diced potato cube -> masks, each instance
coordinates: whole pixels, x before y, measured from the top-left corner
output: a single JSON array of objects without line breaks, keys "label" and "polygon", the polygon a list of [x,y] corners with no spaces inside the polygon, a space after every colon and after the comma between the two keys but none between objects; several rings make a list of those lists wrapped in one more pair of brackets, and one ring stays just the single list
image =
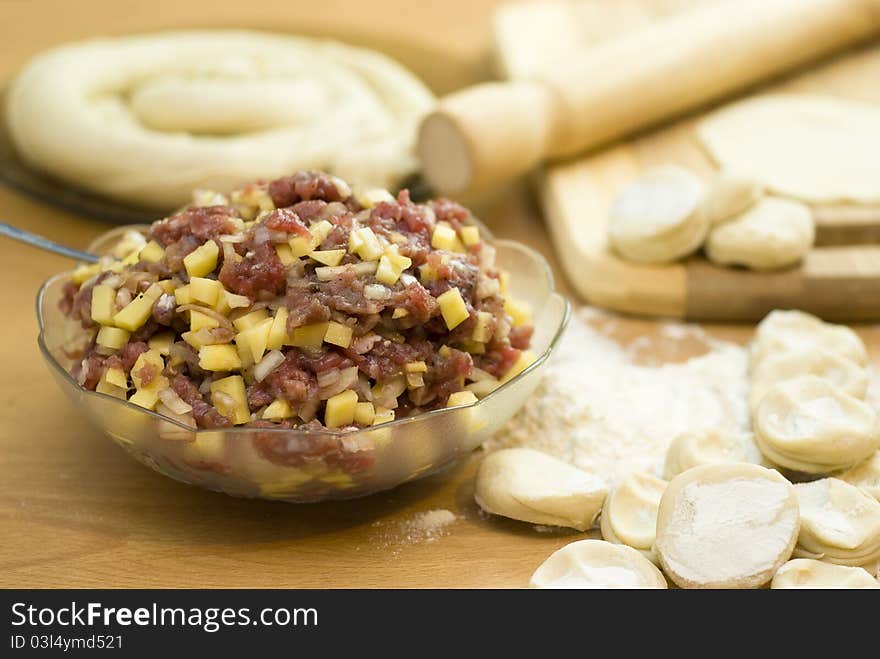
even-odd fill
[{"label": "diced potato cube", "polygon": [[202,369],[210,371],[230,371],[242,368],[242,362],[235,348],[229,344],[218,344],[216,345],[206,345],[199,348],[199,365]]},{"label": "diced potato cube", "polygon": [[384,250],[382,245],[372,229],[368,227],[362,227],[352,232],[350,236],[349,246],[349,250],[358,255],[363,261],[374,261],[380,258]]},{"label": "diced potato cube", "polygon": [[225,289],[219,281],[200,277],[191,277],[189,285],[190,295],[193,302],[200,303],[210,306],[214,306],[225,292]]},{"label": "diced potato cube", "polygon": [[506,271],[500,271],[498,275],[499,289],[502,295],[507,295],[509,291],[509,273]]},{"label": "diced potato cube", "polygon": [[329,322],[321,322],[302,326],[294,329],[292,338],[290,340],[290,345],[297,347],[311,347],[316,348],[321,346],[323,342],[329,326]]},{"label": "diced potato cube", "polygon": [[297,257],[293,253],[290,244],[279,244],[275,246],[276,254],[283,265],[287,266],[297,260]]},{"label": "diced potato cube", "polygon": [[431,244],[433,248],[442,250],[453,251],[458,238],[454,229],[447,223],[443,222],[439,222],[435,227],[432,235]]},{"label": "diced potato cube", "polygon": [[462,227],[460,232],[462,241],[465,246],[470,247],[478,244],[481,240],[478,226],[471,225]]},{"label": "diced potato cube", "polygon": [[212,403],[219,412],[230,419],[234,424],[238,425],[246,423],[250,420],[250,416],[244,380],[240,375],[233,375],[213,382],[210,386],[212,397]]},{"label": "diced potato cube", "polygon": [[98,284],[92,289],[91,306],[91,318],[96,322],[102,325],[112,325],[115,312],[115,305],[116,291],[113,287],[102,284]]},{"label": "diced potato cube", "polygon": [[174,335],[170,332],[163,332],[153,335],[148,341],[148,346],[149,348],[158,352],[163,355],[169,355],[171,347],[174,341]]},{"label": "diced potato cube", "polygon": [[165,249],[155,241],[151,240],[147,244],[139,253],[139,260],[144,262],[155,263],[161,261],[164,256]]},{"label": "diced potato cube", "polygon": [[532,320],[531,310],[527,304],[508,297],[504,303],[504,309],[512,318],[514,327],[518,327],[531,324]]},{"label": "diced potato cube", "polygon": [[448,329],[452,330],[469,317],[469,312],[459,289],[454,286],[437,298],[441,313]]},{"label": "diced potato cube", "polygon": [[162,290],[164,294],[174,295],[175,290],[175,286],[173,281],[169,279],[158,281],[158,285]]},{"label": "diced potato cube", "polygon": [[236,335],[235,340],[236,345],[249,352],[254,363],[260,362],[266,350],[270,333],[273,323],[273,319],[267,318],[258,324],[241,331]]},{"label": "diced potato cube", "polygon": [[387,255],[383,255],[380,259],[378,268],[375,276],[378,281],[389,286],[394,285],[400,277],[401,271],[394,266]]},{"label": "diced potato cube", "polygon": [[102,326],[97,334],[96,343],[99,345],[112,350],[119,350],[127,343],[130,336],[130,332],[116,327],[106,326]]},{"label": "diced potato cube", "polygon": [[325,416],[325,425],[330,428],[337,428],[353,423],[355,415],[355,410],[358,399],[357,393],[350,389],[329,398],[326,403]]},{"label": "diced potato cube", "polygon": [[121,310],[115,314],[113,321],[116,326],[131,332],[135,331],[141,327],[152,314],[152,309],[155,299],[142,292]]},{"label": "diced potato cube", "polygon": [[514,362],[506,373],[501,377],[500,381],[503,383],[509,381],[524,370],[536,360],[535,355],[530,351],[526,350],[521,352],[519,358]]},{"label": "diced potato cube", "polygon": [[399,308],[395,308],[392,314],[392,319],[397,319],[405,317],[409,315],[409,311],[404,308],[400,307]]},{"label": "diced potato cube", "polygon": [[132,403],[149,410],[154,410],[159,400],[158,390],[153,387],[146,387],[148,388],[139,389],[134,392],[128,400]]},{"label": "diced potato cube", "polygon": [[373,426],[394,421],[396,417],[394,410],[380,407],[376,407],[374,417],[372,424]]},{"label": "diced potato cube", "polygon": [[486,344],[482,342],[471,340],[461,341],[461,347],[467,352],[471,354],[484,354],[486,351]]},{"label": "diced potato cube", "polygon": [[406,379],[407,387],[413,389],[419,388],[424,386],[424,378],[422,373],[406,373]]},{"label": "diced potato cube", "polygon": [[370,402],[358,402],[355,407],[354,414],[354,421],[359,424],[366,425],[372,425],[375,415],[374,405]]},{"label": "diced potato cube", "polygon": [[443,344],[438,350],[438,354],[442,357],[447,358],[451,356],[452,350],[449,345]]},{"label": "diced potato cube", "polygon": [[361,207],[366,208],[372,208],[382,202],[394,202],[395,198],[389,191],[381,188],[367,188],[369,189],[355,190],[354,195],[356,200]]},{"label": "diced potato cube", "polygon": [[193,301],[190,292],[190,285],[185,285],[177,288],[174,292],[175,299],[178,306],[182,306],[184,305],[193,303]]},{"label": "diced potato cube", "polygon": [[147,368],[152,369],[152,378],[149,384],[153,383],[158,375],[161,375],[165,365],[161,355],[158,351],[148,350],[140,354],[132,367],[130,373],[134,386],[139,389],[144,388],[145,385],[142,378],[142,369]]},{"label": "diced potato cube", "polygon": [[101,265],[96,263],[95,264],[83,265],[78,266],[71,275],[72,282],[79,285],[83,283],[101,271]]},{"label": "diced potato cube", "polygon": [[236,344],[235,349],[242,363],[242,369],[248,368],[254,365],[253,354],[249,344],[244,344],[240,345]]},{"label": "diced potato cube", "polygon": [[234,320],[233,324],[235,328],[241,331],[251,328],[265,321],[269,316],[267,310],[264,308],[253,311]]},{"label": "diced potato cube", "polygon": [[400,254],[399,249],[397,245],[390,245],[385,250],[384,254],[395,268],[401,273],[412,265],[412,261],[410,258]]},{"label": "diced potato cube", "polygon": [[295,236],[289,240],[289,245],[292,257],[297,258],[308,255],[317,245],[314,241],[313,237]]},{"label": "diced potato cube", "polygon": [[484,343],[488,342],[491,338],[492,328],[492,324],[494,319],[492,314],[484,311],[478,311],[476,317],[476,322],[471,337],[473,341]]},{"label": "diced potato cube", "polygon": [[473,392],[466,390],[451,393],[448,398],[446,406],[447,408],[473,404],[479,400]]},{"label": "diced potato cube", "polygon": [[349,347],[351,343],[353,332],[352,328],[332,320],[328,325],[324,338],[325,342],[345,348]]},{"label": "diced potato cube", "polygon": [[219,253],[219,248],[213,240],[208,240],[201,246],[189,254],[184,259],[184,265],[187,272],[190,277],[203,277],[212,272],[217,267],[217,260]]},{"label": "diced potato cube", "polygon": [[313,237],[314,245],[312,249],[314,249],[322,243],[326,239],[333,227],[333,226],[328,220],[322,220],[312,225],[311,224],[309,231]]},{"label": "diced potato cube", "polygon": [[226,300],[226,304],[230,309],[245,308],[251,306],[252,302],[247,296],[231,293],[226,290],[225,296]]},{"label": "diced potato cube", "polygon": [[[95,391],[99,393],[105,394],[124,400],[127,398],[127,382],[122,386],[110,381],[108,374],[112,371],[117,371],[122,372],[121,369],[107,369],[102,375],[96,387]],[[123,373],[123,383],[125,379]]]},{"label": "diced potato cube", "polygon": [[267,341],[267,349],[272,350],[279,350],[287,339],[287,321],[289,313],[287,307],[279,307],[275,314],[269,333]]},{"label": "diced potato cube", "polygon": [[163,287],[160,283],[156,282],[151,284],[147,290],[143,294],[145,297],[150,298],[154,302],[160,298],[165,292]]},{"label": "diced potato cube", "polygon": [[116,367],[106,369],[106,370],[103,376],[107,383],[125,389],[128,387],[128,383],[127,378],[122,368]]},{"label": "diced potato cube", "polygon": [[274,420],[290,418],[293,414],[289,402],[283,399],[275,399],[271,404],[267,406],[262,415],[262,419]]},{"label": "diced potato cube", "polygon": [[427,372],[427,365],[425,361],[415,361],[406,363],[404,368],[407,373],[422,373]]},{"label": "diced potato cube", "polygon": [[194,332],[204,328],[213,328],[219,326],[219,321],[208,315],[192,310],[190,312],[190,329]]},{"label": "diced potato cube", "polygon": [[312,251],[309,255],[311,258],[318,262],[328,266],[335,266],[339,264],[346,253],[344,249],[338,249],[334,250]]}]

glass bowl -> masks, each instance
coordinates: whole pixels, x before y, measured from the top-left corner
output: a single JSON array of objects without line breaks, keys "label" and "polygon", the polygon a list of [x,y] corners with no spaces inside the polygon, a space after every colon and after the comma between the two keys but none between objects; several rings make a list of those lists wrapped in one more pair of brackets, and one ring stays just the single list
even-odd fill
[{"label": "glass bowl", "polygon": [[[554,290],[551,271],[542,256],[530,248],[512,241],[494,240],[498,265],[509,272],[511,294],[532,306],[535,327],[532,349],[537,358],[528,368],[474,404],[429,412],[357,431],[276,429],[237,427],[199,431],[120,399],[84,389],[68,374],[74,362],[65,351],[77,327],[60,312],[58,304],[70,272],[58,274],[43,283],[37,298],[40,349],[57,383],[78,409],[82,410],[94,424],[140,462],[173,479],[231,495],[298,502],[309,502],[365,496],[435,472],[456,462],[491,436],[519,410],[539,383],[541,370],[561,336],[569,318],[569,302]],[[106,253],[125,231],[144,227],[121,227],[105,234],[90,247],[94,253]]]}]

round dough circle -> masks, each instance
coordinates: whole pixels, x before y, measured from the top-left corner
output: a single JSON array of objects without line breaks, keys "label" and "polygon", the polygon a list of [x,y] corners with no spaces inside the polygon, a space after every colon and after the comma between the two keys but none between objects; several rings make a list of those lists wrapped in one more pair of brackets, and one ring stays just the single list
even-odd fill
[{"label": "round dough circle", "polygon": [[771,583],[771,589],[873,589],[880,588],[880,583],[863,568],[842,566],[811,559],[800,558],[791,560],[783,565],[774,576]]},{"label": "round dough circle", "polygon": [[624,544],[640,551],[653,561],[652,548],[655,540],[657,511],[661,497],[668,483],[649,474],[636,472],[625,478],[607,497],[600,520],[600,528],[604,540],[618,544]]},{"label": "round dough circle", "polygon": [[188,202],[191,190],[201,187],[224,191],[251,180],[280,177],[304,169],[325,169],[357,185],[389,187],[416,169],[412,149],[418,120],[433,107],[433,96],[419,80],[397,63],[379,53],[331,41],[247,31],[207,30],[172,32],[84,41],[55,48],[32,59],[13,81],[8,95],[7,122],[12,141],[22,158],[32,166],[72,184],[127,203],[169,209]]},{"label": "round dough circle", "polygon": [[751,347],[750,361],[753,369],[757,368],[758,363],[767,356],[787,351],[808,351],[822,348],[830,350],[863,366],[868,364],[868,356],[864,344],[858,335],[849,327],[826,323],[817,317],[799,310],[773,310],[759,323]]},{"label": "round dough circle", "polygon": [[765,461],[755,442],[752,433],[729,429],[707,428],[681,433],[674,438],[667,451],[664,474],[667,479],[671,479],[681,473],[698,466],[722,463],[743,463],[761,464]]},{"label": "round dough circle", "polygon": [[762,185],[753,178],[729,172],[721,171],[709,186],[703,204],[703,211],[711,228],[716,226],[746,211],[753,206],[762,198],[764,191]]},{"label": "round dough circle", "polygon": [[853,397],[864,400],[867,390],[868,378],[866,369],[849,359],[820,345],[808,350],[793,350],[767,356],[754,368],[750,380],[749,404],[751,410],[755,410],[763,397],[776,383],[806,375],[815,375],[834,384]]},{"label": "round dough circle", "polygon": [[703,243],[709,225],[701,209],[704,187],[700,179],[690,172],[676,166],[668,165],[647,171],[637,180],[624,187],[616,197],[609,211],[609,239],[612,246],[620,256],[631,261],[645,263],[662,263],[676,260],[696,251]]},{"label": "round dough circle", "polygon": [[877,155],[880,151],[880,113],[875,105],[807,95],[765,95],[751,98],[722,108],[699,123],[696,130],[699,138],[720,167],[749,173],[768,187],[773,192],[811,202],[852,202],[869,204],[880,202],[880,187],[876,174]]},{"label": "round dough circle", "polygon": [[478,470],[475,485],[475,498],[479,506],[487,512],[531,523],[568,527],[583,531],[591,527],[603,506],[608,490],[604,481],[542,452],[525,448],[512,448],[496,451],[485,456]]},{"label": "round dough circle", "polygon": [[659,506],[655,548],[665,573],[681,588],[757,588],[769,582],[779,567],[790,557],[798,538],[799,518],[797,498],[793,486],[776,471],[752,464],[732,463],[696,467],[675,477],[669,484]]},{"label": "round dough circle", "polygon": [[795,486],[801,514],[801,526],[797,549],[812,555],[818,555],[829,562],[853,566],[869,565],[880,559],[880,503],[856,487],[836,478],[828,478],[806,483],[800,483]]},{"label": "round dough circle", "polygon": [[740,265],[756,270],[768,270],[781,268],[797,264],[809,252],[815,237],[814,224],[810,210],[799,202],[777,198],[767,197],[760,200],[750,209],[712,229],[706,242],[706,254],[711,261],[720,265]]},{"label": "round dough circle", "polygon": [[869,457],[880,445],[876,413],[872,407],[848,394],[829,381],[812,375],[806,375],[776,384],[762,398],[755,413],[754,424],[756,442],[764,455],[775,464],[803,473],[825,473],[849,467]]},{"label": "round dough circle", "polygon": [[879,450],[866,460],[854,466],[838,476],[843,480],[858,487],[871,496],[880,501],[880,450]]},{"label": "round dough circle", "polygon": [[598,540],[583,540],[569,544],[552,554],[531,576],[530,586],[534,588],[558,589],[667,589],[667,582],[659,569],[637,551],[625,545],[620,545]]}]

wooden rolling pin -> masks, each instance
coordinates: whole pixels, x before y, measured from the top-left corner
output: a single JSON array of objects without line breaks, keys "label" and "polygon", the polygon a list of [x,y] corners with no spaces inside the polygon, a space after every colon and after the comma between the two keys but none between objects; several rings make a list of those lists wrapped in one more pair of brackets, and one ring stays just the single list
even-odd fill
[{"label": "wooden rolling pin", "polygon": [[543,160],[569,156],[627,134],[864,39],[880,31],[880,0],[729,0],[721,3],[705,5],[592,47],[529,80],[480,84],[445,97],[421,125],[417,147],[423,175],[435,190],[445,193],[476,192],[524,173]]}]

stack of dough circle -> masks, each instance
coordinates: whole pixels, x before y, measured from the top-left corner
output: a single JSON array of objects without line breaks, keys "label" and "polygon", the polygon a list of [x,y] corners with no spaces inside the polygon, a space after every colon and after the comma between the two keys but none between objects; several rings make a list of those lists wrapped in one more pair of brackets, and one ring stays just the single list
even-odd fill
[{"label": "stack of dough circle", "polygon": [[880,502],[880,450],[879,450],[866,460],[854,466],[841,474],[840,478],[849,483],[856,486]]},{"label": "stack of dough circle", "polygon": [[694,467],[710,464],[741,462],[759,464],[763,463],[763,457],[754,440],[752,433],[739,430],[716,428],[707,428],[681,433],[675,437],[667,450],[664,472],[665,478],[670,479]]},{"label": "stack of dough circle", "polygon": [[767,197],[758,201],[752,208],[714,228],[710,233],[706,242],[706,254],[710,260],[720,265],[740,265],[756,270],[771,270],[790,266],[800,261],[812,247],[816,235],[811,211],[800,202],[778,198]]},{"label": "stack of dough circle", "polygon": [[167,209],[187,202],[194,187],[225,190],[251,180],[283,176],[302,169],[324,169],[357,184],[390,187],[414,170],[413,142],[418,121],[433,105],[433,96],[420,81],[394,61],[378,53],[334,42],[256,32],[219,30],[165,33],[79,42],[54,49],[33,59],[10,85],[7,114],[9,133],[19,154],[30,165],[71,184],[128,203]]},{"label": "stack of dough circle", "polygon": [[561,589],[667,589],[667,583],[662,573],[647,559],[632,548],[599,540],[582,540],[565,546],[551,555],[532,575],[530,583],[532,588]]},{"label": "stack of dough circle", "polygon": [[856,487],[836,478],[828,478],[808,483],[802,483],[795,486],[801,514],[801,525],[797,551],[837,564],[853,566],[871,565],[880,559],[880,503]]},{"label": "stack of dough circle", "polygon": [[647,171],[641,178],[623,188],[614,201],[609,212],[609,238],[612,246],[624,259],[644,263],[665,263],[681,258],[696,251],[704,241],[708,228],[708,222],[702,210],[703,184],[695,175],[681,168],[669,165]]},{"label": "stack of dough circle", "polygon": [[604,481],[542,452],[525,448],[510,448],[491,453],[484,458],[477,473],[475,488],[475,498],[479,506],[486,512],[536,524],[570,527],[583,531],[591,527],[602,508],[608,491]]},{"label": "stack of dough circle", "polygon": [[669,484],[661,500],[658,515],[655,548],[664,571],[678,586],[685,588],[756,588],[768,583],[781,565],[789,559],[797,541],[799,526],[798,502],[793,485],[776,471],[752,464],[732,463],[696,467],[675,477]]},{"label": "stack of dough circle", "polygon": [[880,588],[880,583],[865,570],[859,567],[850,567],[833,564],[812,559],[804,559],[800,558],[791,560],[783,565],[774,576],[771,583],[771,589],[873,589]]},{"label": "stack of dough circle", "polygon": [[867,364],[868,358],[864,344],[856,333],[846,326],[829,324],[810,314],[796,310],[775,310],[766,316],[758,325],[751,351],[751,363],[753,368],[766,356],[794,350],[808,351],[823,348],[834,352],[863,366]]},{"label": "stack of dough circle", "polygon": [[763,186],[754,179],[733,173],[724,171],[719,173],[708,188],[703,204],[703,210],[710,227],[716,226],[744,212],[756,204],[763,197]]},{"label": "stack of dough circle", "polygon": [[848,394],[829,381],[812,375],[807,375],[777,384],[764,395],[757,407],[754,419],[755,438],[763,454],[775,464],[799,472],[821,474],[849,467],[869,457],[880,445],[876,411],[866,403]]},{"label": "stack of dough circle", "polygon": [[604,540],[618,544],[624,544],[640,551],[648,558],[656,562],[652,549],[655,538],[657,513],[661,497],[667,486],[666,482],[649,474],[636,472],[625,478],[611,493],[606,500],[600,520],[600,529]]}]

